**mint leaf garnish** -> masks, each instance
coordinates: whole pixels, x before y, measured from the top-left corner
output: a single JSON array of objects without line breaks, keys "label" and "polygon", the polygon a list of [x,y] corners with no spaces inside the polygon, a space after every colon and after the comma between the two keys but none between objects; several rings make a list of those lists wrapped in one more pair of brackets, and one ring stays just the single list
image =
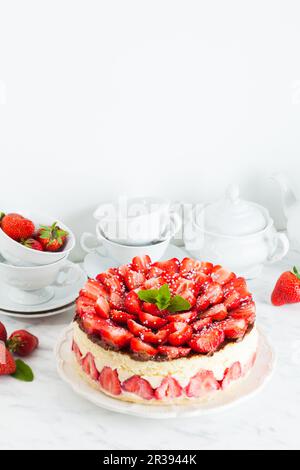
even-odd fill
[{"label": "mint leaf garnish", "polygon": [[159,290],[155,289],[151,290],[141,290],[137,293],[140,300],[154,304],[157,306],[159,310],[167,310],[172,313],[189,310],[191,307],[190,303],[182,297],[178,295],[172,296],[168,284],[164,284]]},{"label": "mint leaf garnish", "polygon": [[163,284],[165,285],[161,286],[158,292],[156,303],[156,304],[160,311],[161,310],[167,309],[168,305],[169,306],[171,299],[171,295],[168,284]]},{"label": "mint leaf garnish", "polygon": [[177,295],[172,298],[168,307],[168,310],[172,313],[176,312],[185,311],[189,310],[191,306],[189,302],[185,299],[182,297],[178,295]]},{"label": "mint leaf garnish", "polygon": [[141,290],[138,292],[138,296],[140,300],[151,303],[155,304],[157,299],[158,291],[157,289],[154,289],[150,290]]},{"label": "mint leaf garnish", "polygon": [[30,367],[24,362],[20,359],[15,360],[16,366],[16,371],[11,376],[19,380],[29,382],[33,381],[34,377],[34,375]]}]

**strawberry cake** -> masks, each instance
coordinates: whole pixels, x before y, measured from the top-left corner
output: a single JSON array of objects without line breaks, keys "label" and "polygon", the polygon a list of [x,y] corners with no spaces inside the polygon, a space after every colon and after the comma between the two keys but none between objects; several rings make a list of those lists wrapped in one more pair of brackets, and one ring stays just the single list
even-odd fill
[{"label": "strawberry cake", "polygon": [[92,386],[110,396],[125,401],[157,405],[166,404],[176,404],[206,400],[241,380],[248,374],[255,362],[258,338],[255,322],[255,304],[244,279],[218,265],[187,258],[180,261],[175,258],[165,261],[152,263],[148,256],[134,258],[130,264],[110,269],[87,281],[76,302],[76,313],[73,324],[73,337],[72,348],[75,366],[82,377]]}]

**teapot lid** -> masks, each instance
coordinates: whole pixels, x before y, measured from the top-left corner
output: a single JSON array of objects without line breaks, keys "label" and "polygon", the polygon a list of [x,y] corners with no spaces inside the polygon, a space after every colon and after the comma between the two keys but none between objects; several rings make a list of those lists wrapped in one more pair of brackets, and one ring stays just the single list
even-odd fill
[{"label": "teapot lid", "polygon": [[229,236],[242,236],[256,233],[262,230],[266,227],[267,223],[266,215],[263,211],[257,204],[241,199],[239,193],[239,187],[236,185],[230,185],[226,192],[225,198],[206,206],[204,217],[205,230]]}]

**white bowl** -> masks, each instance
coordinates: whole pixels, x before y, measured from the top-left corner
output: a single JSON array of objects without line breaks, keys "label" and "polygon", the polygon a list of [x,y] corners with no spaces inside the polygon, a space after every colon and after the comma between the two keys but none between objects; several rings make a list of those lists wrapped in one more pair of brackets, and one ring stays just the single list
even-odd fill
[{"label": "white bowl", "polygon": [[27,247],[17,242],[11,238],[0,228],[0,254],[11,264],[17,266],[38,266],[52,264],[67,256],[75,246],[75,237],[71,230],[64,224],[60,221],[50,216],[39,213],[23,212],[22,210],[21,215],[30,219],[35,225],[37,231],[41,225],[52,225],[55,220],[61,229],[68,231],[67,243],[61,252],[48,252],[35,250]]},{"label": "white bowl", "polygon": [[16,266],[9,264],[0,257],[0,281],[6,284],[10,287],[8,294],[14,301],[27,305],[34,305],[48,301],[53,295],[53,290],[50,286],[52,285],[63,286],[74,282],[74,275],[71,276],[71,271],[73,271],[74,265],[66,266],[67,254],[57,262],[42,266],[34,266],[28,267]]},{"label": "white bowl", "polygon": [[[134,246],[124,245],[109,240],[102,235],[98,226],[96,228],[97,236],[87,232],[83,233],[80,241],[82,249],[88,253],[95,252],[103,256],[112,258],[121,264],[125,264],[130,263],[135,256],[149,255],[153,263],[161,259],[169,244],[173,235],[173,234],[164,240],[158,243],[141,246]],[[97,243],[96,248],[89,248],[86,244],[86,239],[90,239]]]}]

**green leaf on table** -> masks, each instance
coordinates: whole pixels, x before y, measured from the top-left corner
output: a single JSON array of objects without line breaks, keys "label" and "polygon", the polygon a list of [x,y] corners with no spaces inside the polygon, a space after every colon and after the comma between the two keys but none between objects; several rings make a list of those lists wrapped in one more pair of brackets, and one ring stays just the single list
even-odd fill
[{"label": "green leaf on table", "polygon": [[34,375],[30,367],[24,362],[20,359],[15,360],[16,366],[16,371],[11,376],[19,380],[29,382],[33,381],[34,377]]}]

